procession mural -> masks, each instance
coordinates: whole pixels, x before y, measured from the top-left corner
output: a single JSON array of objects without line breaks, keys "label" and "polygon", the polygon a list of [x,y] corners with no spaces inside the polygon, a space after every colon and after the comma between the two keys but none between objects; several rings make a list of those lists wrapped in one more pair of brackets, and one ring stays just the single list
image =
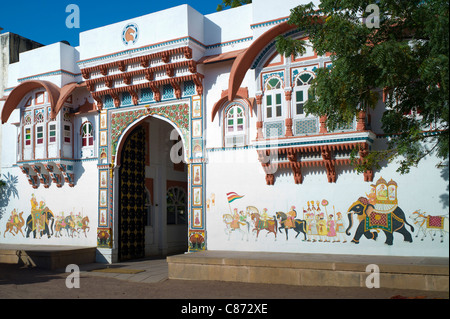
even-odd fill
[{"label": "procession mural", "polygon": [[76,213],[72,211],[66,217],[63,211],[56,216],[47,206],[43,200],[38,201],[33,193],[30,200],[31,206],[31,213],[25,220],[23,216],[24,211],[19,212],[17,209],[13,209],[10,215],[7,219],[6,226],[3,235],[6,239],[6,235],[14,237],[20,233],[22,237],[38,239],[45,237],[50,238],[70,237],[71,238],[84,236],[86,238],[87,234],[90,230],[89,223],[89,217],[83,216],[80,212]]},{"label": "procession mural", "polygon": [[[394,233],[402,235],[395,240],[413,243],[413,234],[417,239],[421,234],[421,242],[428,236],[433,240],[438,235],[442,244],[449,231],[449,220],[448,215],[431,216],[418,210],[407,216],[398,203],[397,192],[398,184],[393,180],[387,181],[381,177],[371,186],[370,191],[356,200],[343,212],[330,204],[327,199],[307,201],[299,211],[293,205],[287,211],[276,210],[270,211],[266,208],[259,208],[255,206],[231,207],[231,203],[240,200],[246,196],[231,192],[226,194],[229,212],[222,214],[222,219],[225,226],[224,230],[228,241],[233,237],[245,241],[253,240],[257,242],[261,232],[276,241],[284,238],[287,242],[291,237],[300,242],[348,243],[357,244],[361,242],[371,240],[384,243],[389,246],[394,245]],[[207,198],[207,209],[210,210],[211,198]],[[384,237],[381,241],[378,237]]]},{"label": "procession mural", "polygon": [[419,239],[422,241],[429,235],[432,241],[434,241],[435,237],[438,233],[440,236],[440,242],[442,243],[449,232],[449,219],[448,214],[443,216],[432,216],[425,212],[422,213],[420,210],[416,210],[409,216],[413,221],[414,225],[416,225],[418,229],[415,237],[417,238],[421,233],[422,237]]}]

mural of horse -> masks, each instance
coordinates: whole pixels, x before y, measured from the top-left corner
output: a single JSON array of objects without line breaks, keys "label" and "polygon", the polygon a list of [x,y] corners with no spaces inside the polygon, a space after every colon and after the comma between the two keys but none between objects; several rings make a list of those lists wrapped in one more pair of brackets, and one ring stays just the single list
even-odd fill
[{"label": "mural of horse", "polygon": [[270,220],[271,219],[267,220],[262,219],[259,213],[252,213],[251,215],[251,219],[254,223],[254,227],[253,231],[256,231],[256,241],[257,239],[261,230],[266,230],[267,232],[266,236],[270,233],[274,233],[275,237],[275,241],[276,240],[278,227],[276,218],[274,215],[274,218]]},{"label": "mural of horse", "polygon": [[304,233],[304,240],[307,240],[306,229],[306,222],[305,220],[295,219],[293,221],[295,226],[291,227],[286,225],[287,224],[286,222],[288,217],[287,216],[284,212],[276,212],[276,217],[279,223],[279,227],[278,230],[281,234],[281,230],[284,229],[285,231],[286,236],[286,240],[288,240],[288,230],[291,229],[297,232],[297,233],[295,237],[296,239],[300,233]]},{"label": "mural of horse", "polygon": [[245,237],[247,242],[249,239],[250,227],[250,223],[246,220],[237,220],[230,214],[223,214],[223,221],[226,225],[225,233],[228,235],[228,240],[230,240],[231,233],[237,230],[241,232],[242,236],[242,241]]},{"label": "mural of horse", "polygon": [[90,222],[88,217],[86,216],[81,219],[81,228],[80,226],[79,230],[83,231],[83,232],[86,238],[87,237],[86,230],[90,231],[90,227],[88,226],[89,222]]}]

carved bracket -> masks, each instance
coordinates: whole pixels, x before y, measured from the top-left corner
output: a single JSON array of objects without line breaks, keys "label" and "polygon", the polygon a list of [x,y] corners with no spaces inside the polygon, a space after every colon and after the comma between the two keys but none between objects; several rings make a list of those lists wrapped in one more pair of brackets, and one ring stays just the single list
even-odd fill
[{"label": "carved bracket", "polygon": [[33,188],[33,189],[37,189],[39,185],[38,184],[38,179],[37,175],[31,175],[31,171],[32,172],[29,167],[23,166],[19,166],[19,167],[23,173],[27,176],[27,179],[29,183]]},{"label": "carved bracket", "polygon": [[152,91],[154,95],[154,100],[158,102],[161,101],[161,93],[159,88],[160,87],[156,86],[152,81],[149,86]]},{"label": "carved bracket", "polygon": [[117,62],[118,66],[118,68],[121,72],[125,72],[126,70],[126,65],[124,61],[122,60]]},{"label": "carved bracket", "polygon": [[303,180],[303,178],[301,170],[301,164],[298,160],[297,152],[293,148],[289,148],[287,151],[287,156],[291,166],[293,172],[295,185],[296,184],[301,184]]},{"label": "carved bracket", "polygon": [[[369,148],[368,144],[364,143],[359,143],[359,152],[360,160],[359,158],[360,163],[363,163],[365,160],[366,162],[365,157],[367,157],[369,152]],[[372,182],[373,180],[374,174],[372,169],[369,169],[364,172],[364,181],[368,182]]]},{"label": "carved bracket", "polygon": [[136,91],[132,89],[129,89],[127,90],[130,95],[131,95],[133,104],[136,105],[138,105],[139,101],[139,97]]},{"label": "carved bracket", "polygon": [[53,183],[55,183],[58,188],[62,187],[62,177],[60,174],[56,173],[55,168],[50,164],[44,164],[44,166],[48,172],[51,179]]},{"label": "carved bracket", "polygon": [[[335,183],[337,179],[336,166],[341,165],[351,165],[351,160],[349,155],[345,156],[339,155],[336,159],[334,152],[343,152],[348,154],[352,150],[359,147],[359,161],[364,160],[365,155],[367,157],[369,145],[365,142],[361,143],[346,143],[336,144],[318,145],[258,150],[258,160],[261,164],[266,175],[266,183],[273,186],[275,179],[274,174],[277,168],[291,168],[293,175],[295,184],[303,184],[303,176],[302,167],[309,167],[325,168],[328,182]],[[374,173],[371,168],[364,172],[364,181],[372,182]],[[279,157],[275,164],[271,159],[278,154],[285,154],[288,161],[283,160],[283,156]],[[317,158],[318,154],[321,157]]]},{"label": "carved bracket", "polygon": [[121,103],[121,101],[118,93],[112,92],[110,94],[113,99],[115,107],[117,108],[120,107]]},{"label": "carved bracket", "polygon": [[327,145],[321,147],[321,153],[325,166],[327,173],[328,182],[331,183],[335,183],[336,181],[335,161],[332,159],[332,155],[331,150]]},{"label": "carved bracket", "polygon": [[176,98],[179,99],[180,99],[182,94],[181,89],[179,84],[176,80],[172,78],[171,80],[170,78],[170,83],[174,90]]},{"label": "carved bracket", "polygon": [[45,188],[48,188],[50,185],[50,178],[48,174],[38,165],[34,164],[36,165],[31,165],[31,167],[36,174],[41,184],[43,184]]},{"label": "carved bracket", "polygon": [[202,95],[203,93],[203,87],[201,79],[201,77],[197,75],[197,76],[194,77],[193,80],[196,86],[196,90],[198,95]]},{"label": "carved bracket", "polygon": [[65,182],[69,184],[70,187],[74,187],[74,174],[69,172],[67,169],[67,165],[63,164],[56,164],[59,169],[61,172]]}]

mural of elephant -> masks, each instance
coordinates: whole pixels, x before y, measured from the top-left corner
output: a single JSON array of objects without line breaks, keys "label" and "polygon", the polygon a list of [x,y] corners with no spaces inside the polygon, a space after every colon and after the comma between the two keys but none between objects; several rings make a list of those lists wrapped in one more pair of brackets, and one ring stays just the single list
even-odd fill
[{"label": "mural of elephant", "polygon": [[[402,209],[397,206],[391,212],[385,213],[380,213],[376,211],[374,206],[370,204],[368,199],[364,197],[360,197],[357,201],[352,204],[348,210],[349,227],[346,229],[346,233],[349,237],[352,234],[348,231],[353,227],[353,214],[356,214],[359,221],[359,224],[357,228],[352,242],[358,244],[360,239],[363,235],[368,239],[376,240],[378,235],[378,230],[383,230],[386,236],[385,244],[389,245],[393,245],[393,233],[397,232],[402,234],[405,242],[411,242],[413,241],[411,233],[406,229],[405,224],[411,228],[411,232],[415,232],[413,226],[408,223]],[[371,224],[372,217],[378,217],[378,219],[382,219],[383,223],[380,222],[378,225]],[[377,230],[373,232],[369,230]]]},{"label": "mural of elephant", "polygon": [[46,207],[45,207],[40,214],[41,214],[41,218],[44,217],[44,226],[40,231],[39,233],[36,232],[38,224],[33,218],[31,214],[28,217],[26,223],[26,238],[29,238],[31,232],[33,232],[33,235],[35,239],[37,235],[38,237],[39,238],[45,234],[50,238],[53,234],[53,230],[54,222],[55,220],[54,215],[50,209]]}]

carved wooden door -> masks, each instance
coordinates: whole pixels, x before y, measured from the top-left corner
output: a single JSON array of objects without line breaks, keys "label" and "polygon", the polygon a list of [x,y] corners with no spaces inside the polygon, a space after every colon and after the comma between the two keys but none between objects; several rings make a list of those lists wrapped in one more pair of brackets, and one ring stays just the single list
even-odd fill
[{"label": "carved wooden door", "polygon": [[119,199],[119,259],[120,261],[145,257],[145,223],[147,215],[145,204],[146,200],[145,185],[145,148],[146,138],[144,130],[140,125],[129,135],[122,149],[121,158],[119,189],[120,194]]}]

